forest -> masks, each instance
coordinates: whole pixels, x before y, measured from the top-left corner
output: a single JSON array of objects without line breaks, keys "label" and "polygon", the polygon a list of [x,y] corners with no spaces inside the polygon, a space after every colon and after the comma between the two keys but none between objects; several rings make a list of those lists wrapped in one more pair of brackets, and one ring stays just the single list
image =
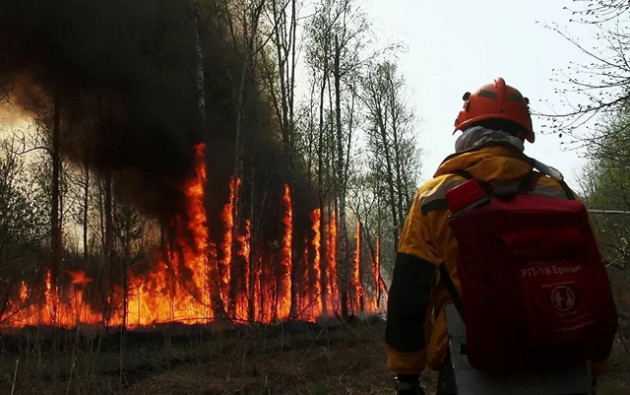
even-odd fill
[{"label": "forest", "polygon": [[[299,26],[296,2],[122,2],[107,4],[96,2],[26,2],[2,7],[3,62],[1,71],[5,99],[14,117],[30,118],[31,126],[14,129],[4,144],[8,224],[2,266],[11,285],[4,289],[0,320],[11,326],[55,322],[69,327],[83,321],[124,327],[174,321],[198,323],[219,319],[266,323],[285,319],[308,320],[337,311],[342,315],[381,311],[386,289],[380,266],[391,269],[397,236],[415,187],[419,161],[413,112],[405,105],[402,77],[384,55],[393,49],[368,50],[369,22],[352,1],[313,4],[315,15]],[[298,73],[307,75],[307,83],[295,83]]]},{"label": "forest", "polygon": [[[360,0],[0,0],[0,312],[2,389],[14,393],[385,393],[391,389],[380,344],[388,290],[399,236],[419,181],[423,152],[419,144],[421,112],[409,105],[407,84],[397,62],[400,42],[381,43]],[[585,149],[590,160],[578,187],[593,215],[622,315],[630,313],[630,296],[624,292],[630,272],[628,87],[630,83],[628,13],[627,2],[573,1],[576,23],[602,24],[599,52],[580,47],[594,59],[577,73],[559,76],[584,103],[569,103],[564,114],[536,114],[549,120],[547,127],[573,149]],[[612,378],[610,388],[628,389],[630,380]],[[619,340],[627,355],[626,331]],[[630,366],[629,356],[617,363]]]}]

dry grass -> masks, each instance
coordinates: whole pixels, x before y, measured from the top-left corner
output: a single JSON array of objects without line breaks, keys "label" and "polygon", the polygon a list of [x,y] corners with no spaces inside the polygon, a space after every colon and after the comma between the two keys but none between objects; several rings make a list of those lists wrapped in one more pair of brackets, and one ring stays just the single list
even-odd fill
[{"label": "dry grass", "polygon": [[[130,336],[125,356],[123,376],[119,371],[119,357],[114,340],[81,337],[74,340],[69,332],[67,340],[62,337],[56,355],[36,341],[22,339],[19,348],[3,347],[1,357],[0,393],[10,394],[15,381],[15,394],[119,394],[123,395],[220,394],[393,394],[391,372],[387,369],[382,344],[384,326],[382,322],[357,321],[349,325],[323,328],[307,325],[241,328],[235,331],[207,334],[191,333],[184,336],[149,333]],[[616,345],[611,361],[612,369],[609,375],[600,380],[598,395],[630,394],[630,355],[620,340]],[[429,388],[434,388],[436,375],[428,371],[423,378]],[[625,340],[630,333],[630,320],[624,320],[620,333]],[[20,360],[14,382],[15,363],[19,354]]]},{"label": "dry grass", "polygon": [[383,326],[359,323],[347,328],[340,327],[296,334],[282,334],[276,339],[267,338],[259,333],[240,339],[234,339],[223,347],[223,353],[217,360],[193,366],[182,366],[142,380],[121,393],[130,394],[306,394],[391,394],[391,375],[385,366],[385,356],[381,347]]},{"label": "dry grass", "polygon": [[[391,375],[385,365],[385,355],[382,348],[384,326],[382,322],[357,321],[347,326],[339,325],[323,328],[305,324],[242,328],[233,331],[171,335],[150,333],[130,335],[125,353],[123,375],[119,374],[119,354],[117,350],[117,334],[100,339],[70,332],[59,333],[56,351],[48,343],[49,331],[38,336],[26,332],[3,340],[11,345],[0,359],[0,368],[3,372],[0,393],[10,393],[14,382],[16,394],[256,394],[392,394]],[[13,379],[16,358],[20,358],[17,373]]]}]

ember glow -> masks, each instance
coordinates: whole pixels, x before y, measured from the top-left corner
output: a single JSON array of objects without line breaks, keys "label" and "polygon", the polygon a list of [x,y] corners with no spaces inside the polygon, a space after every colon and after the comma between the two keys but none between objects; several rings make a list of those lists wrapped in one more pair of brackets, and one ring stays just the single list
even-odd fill
[{"label": "ember glow", "polygon": [[224,206],[222,219],[223,218],[225,229],[222,246],[223,258],[219,267],[219,272],[221,279],[221,295],[223,300],[227,300],[229,296],[229,289],[231,277],[232,255],[233,242],[234,214],[235,193],[237,193],[240,185],[240,179],[236,180],[232,176],[229,187],[229,196],[228,203]]},{"label": "ember glow", "polygon": [[[336,259],[337,223],[334,215],[328,215],[324,235],[319,233],[324,214],[318,207],[309,214],[310,228],[301,248],[296,250],[292,193],[288,184],[284,185],[282,196],[281,240],[275,245],[267,241],[255,245],[251,219],[245,217],[239,226],[235,225],[234,210],[241,182],[233,176],[229,186],[229,196],[220,213],[223,223],[222,236],[216,244],[211,240],[205,203],[207,188],[204,144],[195,146],[196,170],[194,176],[182,186],[187,201],[185,212],[172,219],[170,224],[175,236],[164,252],[152,256],[146,264],[150,269],[140,272],[128,267],[125,284],[111,279],[112,286],[108,296],[100,296],[100,302],[89,301],[87,297],[89,288],[100,282],[79,270],[66,271],[66,285],[53,285],[50,271],[46,271],[42,283],[29,284],[22,280],[0,316],[0,327],[23,327],[27,325],[51,325],[74,328],[78,323],[107,326],[147,327],[162,323],[205,324],[214,321],[217,309],[224,309],[229,318],[236,321],[253,321],[267,323],[286,319],[313,320],[322,315],[331,315],[340,311]],[[358,227],[355,259],[349,283],[352,289],[351,310],[357,313],[363,289],[360,274],[361,231]],[[378,254],[372,263],[373,279],[378,294],[382,288],[377,275],[380,264]],[[297,293],[291,301],[292,276],[295,272]],[[370,312],[378,311],[378,303],[375,299],[369,306]],[[321,243],[325,243],[326,256],[322,257],[320,251]],[[328,289],[321,289],[323,275]],[[327,311],[322,310],[325,296]],[[290,317],[292,311],[298,316]]]},{"label": "ember glow", "polygon": [[349,299],[351,302],[351,308],[356,312],[363,310],[363,303],[362,299],[363,295],[363,290],[361,282],[361,223],[357,222],[356,241],[356,246],[354,260],[351,273],[351,280],[349,288],[353,293]]},{"label": "ember glow", "polygon": [[291,275],[293,267],[293,206],[291,196],[291,192],[288,184],[285,184],[283,197],[284,209],[285,213],[283,219],[282,260],[279,289],[278,314],[278,319],[284,319],[289,317],[291,305]]},{"label": "ember glow", "polygon": [[339,311],[338,298],[337,266],[336,256],[337,258],[337,224],[336,217],[332,216],[326,227],[326,241],[327,263],[326,267],[327,283],[327,288],[324,296],[328,299],[326,305],[329,310],[327,313],[334,311]]},{"label": "ember glow", "polygon": [[311,213],[310,217],[312,224],[312,230],[314,235],[312,240],[313,258],[311,266],[314,273],[312,286],[311,297],[313,300],[312,312],[313,316],[317,316],[321,315],[323,310],[322,301],[323,294],[321,288],[322,271],[320,255],[320,249],[321,237],[320,233],[321,217],[321,210],[318,208]]}]

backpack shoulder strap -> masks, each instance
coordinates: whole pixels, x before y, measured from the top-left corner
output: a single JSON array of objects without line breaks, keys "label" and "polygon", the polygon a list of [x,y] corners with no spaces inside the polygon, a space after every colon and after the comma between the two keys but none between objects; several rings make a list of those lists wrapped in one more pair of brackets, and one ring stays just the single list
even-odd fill
[{"label": "backpack shoulder strap", "polygon": [[447,270],[443,263],[439,265],[440,276],[443,280],[446,287],[456,308],[465,324],[465,319],[463,307],[463,303],[461,297],[457,291]]},{"label": "backpack shoulder strap", "polygon": [[542,174],[547,175],[557,181],[560,185],[566,195],[568,200],[577,200],[573,192],[564,180],[562,173],[556,169],[541,162],[535,159],[527,157],[532,163],[535,169],[541,172]]},{"label": "backpack shoulder strap", "polygon": [[[517,188],[508,194],[507,193],[507,197],[513,196],[516,193],[525,193],[529,191],[533,190],[536,185],[538,180],[543,174],[540,172],[533,169],[520,179]],[[477,183],[490,195],[494,195],[498,197],[502,196],[500,193],[496,194],[490,182],[484,182],[477,179]],[[451,173],[470,180],[475,179],[470,173],[464,170],[456,170]]]}]

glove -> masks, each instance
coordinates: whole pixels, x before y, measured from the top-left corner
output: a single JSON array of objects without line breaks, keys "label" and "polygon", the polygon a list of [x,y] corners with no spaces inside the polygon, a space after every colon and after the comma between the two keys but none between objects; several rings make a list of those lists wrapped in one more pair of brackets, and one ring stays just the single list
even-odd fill
[{"label": "glove", "polygon": [[398,395],[425,395],[424,391],[420,385],[419,379],[419,375],[407,375],[399,374],[396,378],[396,390]]}]

